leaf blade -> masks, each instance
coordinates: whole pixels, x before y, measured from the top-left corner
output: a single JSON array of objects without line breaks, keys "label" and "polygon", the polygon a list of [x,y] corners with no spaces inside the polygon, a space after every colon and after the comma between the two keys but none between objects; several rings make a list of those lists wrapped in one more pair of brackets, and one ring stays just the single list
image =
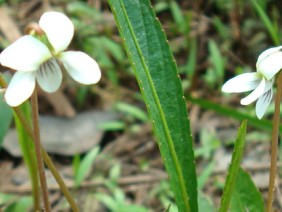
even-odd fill
[{"label": "leaf blade", "polygon": [[243,153],[245,142],[246,133],[247,121],[243,121],[239,129],[232,156],[231,164],[230,164],[227,176],[225,183],[222,197],[220,205],[219,212],[227,212],[229,208],[230,204],[231,196],[234,190],[237,176],[239,171],[240,165],[241,160]]},{"label": "leaf blade", "polygon": [[[226,116],[242,121],[246,119],[248,120],[248,124],[260,129],[262,129],[267,131],[271,131],[272,129],[272,122],[268,120],[264,119],[259,120],[258,118],[251,115],[250,114],[241,112],[231,108],[226,107],[216,103],[200,98],[195,98],[191,96],[188,96],[187,99],[193,104],[195,104],[199,106],[204,109],[211,110],[219,114]],[[282,133],[282,126],[279,127],[279,132]]]},{"label": "leaf blade", "polygon": [[12,112],[11,108],[7,105],[3,98],[3,95],[0,95],[0,129],[0,149],[4,140],[5,135],[9,128],[12,120]]},{"label": "leaf blade", "polygon": [[197,183],[195,169],[193,148],[189,122],[187,117],[186,104],[182,91],[181,84],[177,74],[177,68],[166,40],[165,36],[148,0],[108,0],[114,14],[120,33],[124,40],[124,43],[132,64],[151,119],[153,123],[154,130],[165,166],[170,178],[171,185],[175,195],[176,202],[180,211],[198,211],[197,200]]},{"label": "leaf blade", "polygon": [[264,201],[262,195],[257,188],[251,178],[250,175],[241,168],[239,168],[238,177],[237,175],[235,190],[235,195],[231,197],[230,211],[238,211],[238,205],[242,205],[243,210],[241,211],[258,212],[263,212],[265,207],[264,206]]},{"label": "leaf blade", "polygon": [[75,174],[75,186],[78,187],[86,177],[89,172],[89,171],[91,168],[91,167],[99,153],[100,149],[99,146],[94,148],[90,151],[89,151],[81,161],[78,167],[77,166],[77,171]]}]

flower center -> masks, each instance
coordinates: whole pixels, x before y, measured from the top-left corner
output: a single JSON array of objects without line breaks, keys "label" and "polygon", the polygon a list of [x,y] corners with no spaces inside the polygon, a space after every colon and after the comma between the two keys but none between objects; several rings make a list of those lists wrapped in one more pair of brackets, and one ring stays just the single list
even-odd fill
[{"label": "flower center", "polygon": [[56,72],[59,68],[60,69],[55,59],[54,58],[50,58],[52,59],[48,60],[41,65],[38,71],[38,75],[42,77],[42,78],[47,77],[48,74],[52,74]]}]

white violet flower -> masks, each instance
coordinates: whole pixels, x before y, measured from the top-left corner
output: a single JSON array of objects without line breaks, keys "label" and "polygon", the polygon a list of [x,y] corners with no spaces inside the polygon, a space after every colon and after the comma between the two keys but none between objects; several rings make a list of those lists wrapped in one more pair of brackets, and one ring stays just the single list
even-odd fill
[{"label": "white violet flower", "polygon": [[99,81],[101,77],[101,72],[96,61],[86,54],[78,51],[64,51],[70,43],[74,34],[74,26],[70,19],[62,13],[58,12],[46,12],[41,17],[38,24],[45,33],[49,43],[47,45],[31,35],[26,35],[18,39],[4,50],[0,55],[0,63],[4,66],[17,70],[7,88],[5,95],[6,102],[11,106],[18,106],[32,95],[37,81],[40,87],[45,91],[51,93],[57,91],[61,84],[62,80],[62,73],[57,61],[57,60],[61,62],[66,70],[73,79],[85,85],[93,84]]},{"label": "white violet flower", "polygon": [[271,48],[262,52],[258,58],[256,65],[257,72],[241,74],[227,81],[222,87],[222,91],[228,93],[238,93],[245,92],[253,90],[248,96],[242,99],[240,103],[243,105],[247,105],[257,100],[256,107],[256,114],[259,119],[262,118],[272,99],[273,95],[273,89],[272,89],[276,74],[281,70],[282,66],[282,46]]}]

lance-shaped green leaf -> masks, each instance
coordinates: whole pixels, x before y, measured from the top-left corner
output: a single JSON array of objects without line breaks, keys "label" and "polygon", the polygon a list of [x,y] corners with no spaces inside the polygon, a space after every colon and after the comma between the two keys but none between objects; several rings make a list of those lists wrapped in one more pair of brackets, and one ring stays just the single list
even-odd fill
[{"label": "lance-shaped green leaf", "polygon": [[177,68],[170,50],[167,39],[155,14],[150,4],[149,0],[109,0],[109,2],[126,49],[133,67],[145,102],[149,113],[165,167],[170,178],[171,185],[179,211],[187,212],[191,211],[195,212],[198,211],[197,198],[197,184],[195,168],[193,147],[189,122],[186,109],[186,102],[183,94],[179,77],[177,73]]},{"label": "lance-shaped green leaf", "polygon": [[230,208],[230,212],[244,211],[255,212],[263,212],[265,207],[264,205],[264,201],[262,195],[258,189],[255,185],[250,176],[250,175],[241,168],[240,167],[236,180],[234,192],[231,199]]},{"label": "lance-shaped green leaf", "polygon": [[229,208],[232,195],[234,193],[235,185],[240,166],[241,159],[242,157],[245,144],[247,121],[243,121],[238,131],[237,139],[236,140],[233,153],[231,163],[228,172],[224,187],[223,194],[220,205],[219,212],[227,212]]}]

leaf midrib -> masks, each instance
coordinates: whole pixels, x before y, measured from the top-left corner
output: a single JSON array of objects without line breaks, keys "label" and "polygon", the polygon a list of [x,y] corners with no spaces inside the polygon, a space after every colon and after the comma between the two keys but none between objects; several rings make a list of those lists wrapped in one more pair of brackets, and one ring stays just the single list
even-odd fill
[{"label": "leaf midrib", "polygon": [[187,194],[183,176],[180,169],[180,165],[173,143],[172,139],[170,135],[169,130],[166,119],[156,92],[153,81],[149,73],[149,70],[146,63],[144,58],[142,56],[142,52],[138,44],[138,42],[136,38],[135,33],[129,19],[128,18],[126,14],[126,10],[124,5],[122,1],[120,0],[119,1],[121,5],[122,11],[125,17],[127,23],[129,27],[130,33],[131,34],[140,59],[150,86],[153,96],[155,102],[160,115],[160,117],[164,125],[164,129],[166,138],[167,139],[172,158],[175,165],[176,170],[180,185],[185,207],[187,211],[188,212],[190,211],[190,206],[188,202],[186,201],[189,199]]}]

